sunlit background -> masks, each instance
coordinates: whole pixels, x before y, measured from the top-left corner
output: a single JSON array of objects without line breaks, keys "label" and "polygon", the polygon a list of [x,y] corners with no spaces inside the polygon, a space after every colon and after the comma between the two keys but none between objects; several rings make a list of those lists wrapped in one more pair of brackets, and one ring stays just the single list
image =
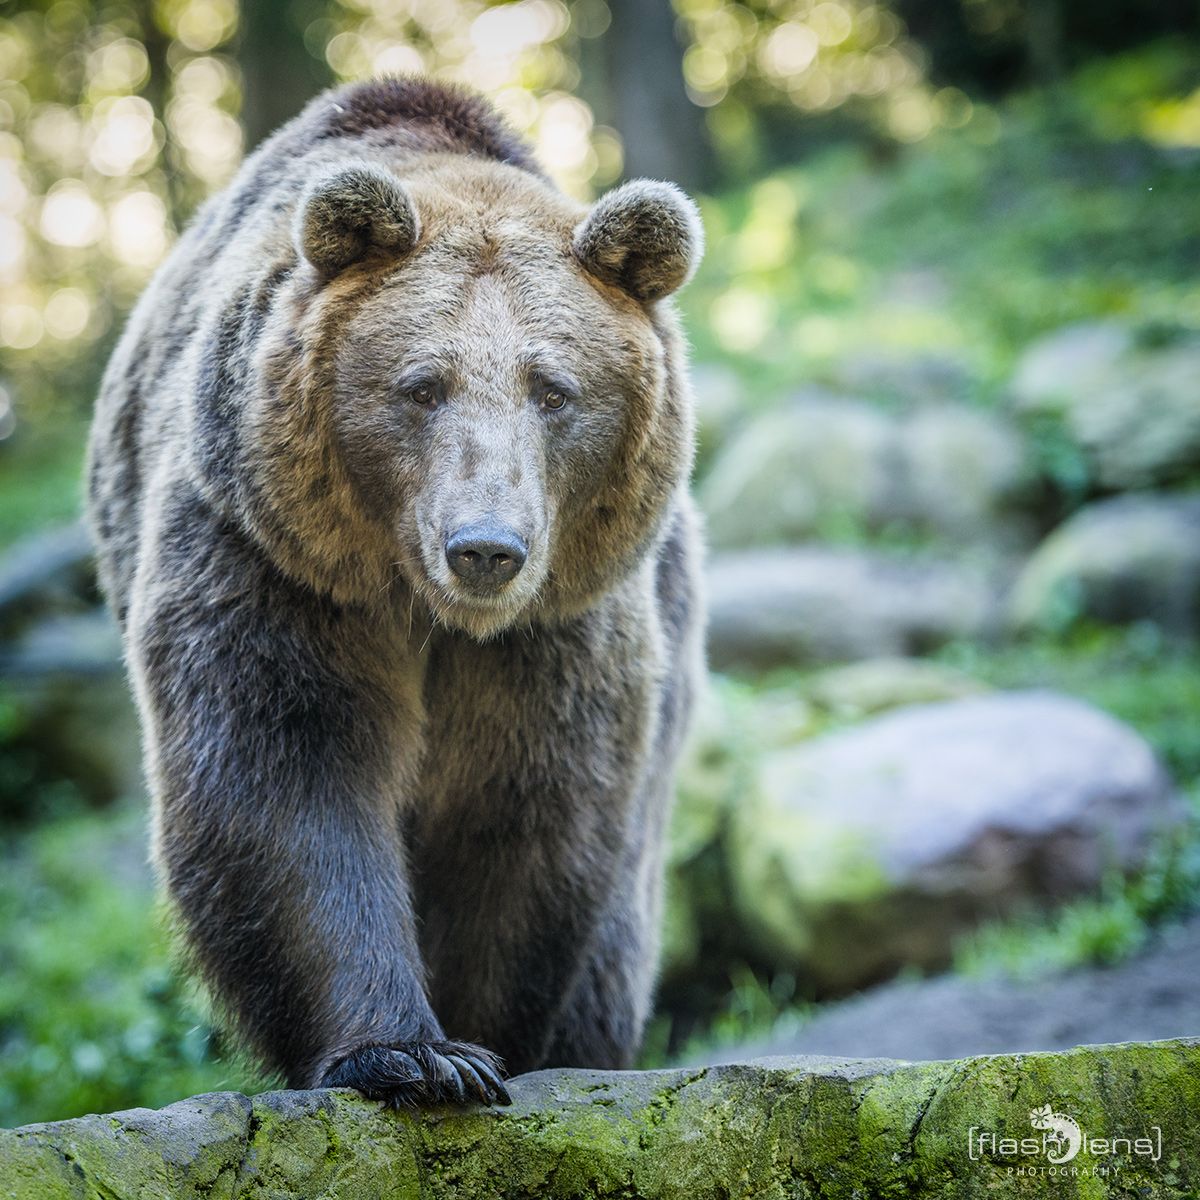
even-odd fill
[{"label": "sunlit background", "polygon": [[[684,774],[673,839],[662,1002],[645,1061],[707,1056],[817,1025],[823,1005],[898,975],[950,969],[959,976],[1133,962],[1196,906],[1200,882],[1191,812],[1200,769],[1200,183],[1200,16],[1185,0],[885,0],[245,0],[63,0],[0,6],[0,883],[0,1124],[52,1118],[261,1083],[214,1035],[201,1000],[174,975],[147,879],[134,722],[77,529],[80,457],[99,376],[125,315],[199,202],[230,179],[244,155],[325,85],[391,72],[426,72],[486,91],[565,190],[584,200],[631,175],[675,179],[699,198],[710,244],[704,267],[681,301],[694,353],[702,435],[697,487],[713,543],[713,687]],[[881,957],[821,940],[838,928],[887,947],[887,890],[845,847],[859,835],[817,826],[793,805],[811,746],[868,728],[876,714],[1036,686],[1096,704],[1161,762],[1169,787],[1147,774],[1133,800],[1141,831],[1114,850],[1109,829],[1093,830],[1095,868],[1067,881],[1023,868],[916,948],[903,937]],[[757,846],[754,835],[827,849],[854,885],[828,884],[802,847],[784,861]],[[1062,767],[1080,797],[1104,788],[1076,762]]]}]

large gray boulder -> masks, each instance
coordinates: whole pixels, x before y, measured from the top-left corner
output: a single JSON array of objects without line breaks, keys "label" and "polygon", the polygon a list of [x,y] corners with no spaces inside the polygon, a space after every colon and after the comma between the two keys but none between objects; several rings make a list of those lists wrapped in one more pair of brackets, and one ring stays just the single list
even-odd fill
[{"label": "large gray boulder", "polygon": [[774,410],[749,419],[716,454],[698,490],[713,545],[724,548],[798,543],[815,537],[848,538],[899,530],[963,540],[989,538],[1011,543],[1022,541],[1026,528],[1018,513],[1027,478],[1023,441],[1009,422],[995,414],[957,404],[926,404],[898,414],[854,398],[810,392]]},{"label": "large gray boulder", "polygon": [[81,522],[32,534],[0,554],[0,630],[4,630],[23,616],[65,608],[72,612],[80,607],[82,598],[94,588],[93,551],[89,535]]},{"label": "large gray boulder", "polygon": [[1033,342],[1025,351],[1018,362],[1011,385],[1012,392],[1022,406],[1030,408],[1065,404],[1069,398],[1099,386],[1134,348],[1135,341],[1132,329],[1123,323],[1115,321],[1087,321],[1065,326]]},{"label": "large gray boulder", "polygon": [[918,653],[954,639],[984,635],[997,624],[1002,587],[990,571],[923,557],[897,557],[846,548],[814,546],[756,550],[718,555],[710,563],[707,576],[709,613],[708,646],[710,660],[715,667],[768,668],[785,664],[829,663]]},{"label": "large gray boulder", "polygon": [[940,967],[948,961],[955,940],[979,923],[1026,905],[1094,892],[1109,869],[1128,871],[1143,863],[1158,831],[1172,826],[1181,815],[1170,782],[1147,743],[1125,725],[1082,702],[1050,692],[1003,693],[897,710],[868,722],[765,755],[757,785],[734,813],[726,851],[736,915],[765,960],[797,971],[822,993],[842,993],[893,974],[903,966]]},{"label": "large gray boulder", "polygon": [[1082,616],[1115,623],[1149,620],[1174,633],[1193,634],[1200,632],[1200,494],[1178,496],[1130,495],[1099,502],[1078,512],[1044,541],[1025,566],[1011,595],[1011,618],[1018,627],[1060,630]]},{"label": "large gray boulder", "polygon": [[716,456],[698,491],[713,544],[725,547],[797,542],[842,523],[866,527],[878,524],[880,514],[895,508],[895,437],[892,422],[880,409],[860,401],[813,395],[750,419]]},{"label": "large gray boulder", "polygon": [[1113,489],[1139,488],[1173,482],[1200,471],[1200,338],[1182,338],[1164,345],[1140,345],[1129,327],[1113,322],[1072,325],[1032,345],[1020,362],[1011,388],[1020,408],[1027,412],[1056,414],[1085,455],[1100,486]]},{"label": "large gray boulder", "polygon": [[1030,481],[1024,444],[1009,422],[991,412],[962,405],[925,405],[897,421],[903,507],[898,514],[913,526],[959,542],[994,540],[1006,545],[1027,544],[1031,528],[1019,511]]}]

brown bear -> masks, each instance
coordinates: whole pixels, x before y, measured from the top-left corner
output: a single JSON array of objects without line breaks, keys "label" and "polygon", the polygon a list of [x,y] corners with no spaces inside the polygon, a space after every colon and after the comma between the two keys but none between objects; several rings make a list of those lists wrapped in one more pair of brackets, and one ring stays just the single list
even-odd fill
[{"label": "brown bear", "polygon": [[106,593],[121,622],[144,730],[157,862],[195,965],[254,1050],[293,1087],[348,1086],[393,1103],[507,1099],[500,1068],[629,1065],[647,1015],[655,970],[664,830],[674,765],[701,663],[696,524],[687,488],[694,441],[684,348],[669,297],[693,272],[703,240],[695,206],[670,184],[640,181],[616,188],[588,210],[559,193],[482,98],[426,81],[394,79],[324,93],[248,159],[230,186],[201,210],[137,306],[102,383],[89,454],[89,507]]}]

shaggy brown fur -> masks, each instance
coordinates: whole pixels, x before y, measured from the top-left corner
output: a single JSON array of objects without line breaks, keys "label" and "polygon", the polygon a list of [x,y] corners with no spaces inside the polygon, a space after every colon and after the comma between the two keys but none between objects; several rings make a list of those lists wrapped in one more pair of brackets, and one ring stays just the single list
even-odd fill
[{"label": "shaggy brown fur", "polygon": [[656,955],[663,826],[676,756],[699,664],[698,547],[687,489],[693,427],[681,341],[665,296],[687,278],[701,250],[693,206],[668,184],[628,183],[588,212],[556,192],[482,99],[417,80],[360,85],[321,96],[248,161],[230,187],[202,210],[139,304],[109,367],[97,408],[89,468],[90,509],[106,591],[124,626],[155,802],[157,859],[198,967],[257,1051],[294,1086],[349,1085],[390,1101],[505,1097],[496,1054],[515,1072],[551,1064],[627,1066],[647,1015]]}]

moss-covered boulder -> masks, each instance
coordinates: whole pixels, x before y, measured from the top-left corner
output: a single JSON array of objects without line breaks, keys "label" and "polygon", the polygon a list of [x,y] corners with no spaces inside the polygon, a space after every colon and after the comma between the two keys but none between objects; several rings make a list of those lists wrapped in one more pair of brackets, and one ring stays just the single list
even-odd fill
[{"label": "moss-covered boulder", "polygon": [[235,1094],[200,1096],[157,1112],[139,1110],[0,1132],[0,1196],[7,1200],[339,1200],[463,1197],[643,1197],[702,1200],[707,1197],[978,1197],[1087,1196],[1185,1197],[1200,1191],[1200,1039],[910,1064],[885,1060],[773,1059],[706,1069],[619,1073],[560,1071],[534,1073],[515,1082],[511,1109],[394,1113],[344,1092],[279,1092],[251,1098]]}]

